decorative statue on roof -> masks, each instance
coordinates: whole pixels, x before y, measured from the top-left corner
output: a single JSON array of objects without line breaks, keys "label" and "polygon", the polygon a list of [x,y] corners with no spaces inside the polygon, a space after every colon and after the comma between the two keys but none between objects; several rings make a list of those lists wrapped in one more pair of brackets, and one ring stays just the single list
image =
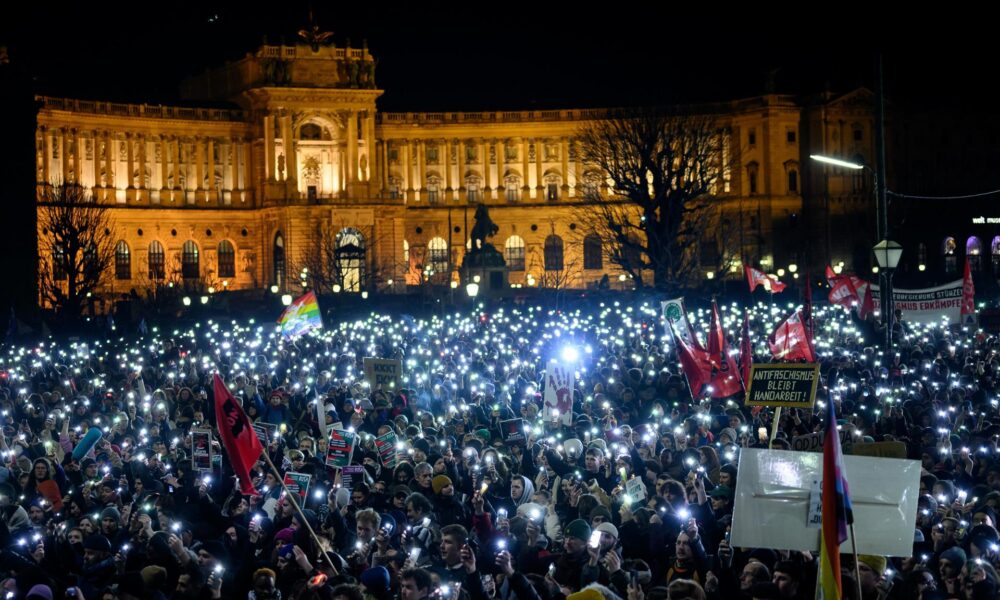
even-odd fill
[{"label": "decorative statue on roof", "polygon": [[333,31],[322,32],[319,27],[314,21],[312,9],[309,9],[309,29],[302,29],[297,34],[308,44],[314,52],[318,52],[320,44],[326,43],[333,35]]}]

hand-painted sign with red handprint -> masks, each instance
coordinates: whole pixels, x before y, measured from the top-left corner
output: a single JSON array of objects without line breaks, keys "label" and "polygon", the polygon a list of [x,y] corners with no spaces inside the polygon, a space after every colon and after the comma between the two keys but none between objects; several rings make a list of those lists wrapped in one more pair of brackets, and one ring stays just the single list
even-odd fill
[{"label": "hand-painted sign with red handprint", "polygon": [[547,422],[558,421],[567,426],[572,424],[573,406],[574,372],[571,367],[554,362],[550,362],[547,367],[544,383],[544,418]]}]

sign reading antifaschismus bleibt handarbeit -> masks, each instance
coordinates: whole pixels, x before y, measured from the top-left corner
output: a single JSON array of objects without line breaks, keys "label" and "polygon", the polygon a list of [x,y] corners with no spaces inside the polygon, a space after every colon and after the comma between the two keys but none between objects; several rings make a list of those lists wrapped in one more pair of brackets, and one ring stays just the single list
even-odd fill
[{"label": "sign reading antifaschismus bleibt handarbeit", "polygon": [[797,408],[813,408],[817,387],[819,380],[819,365],[814,363],[802,364],[786,363],[788,364],[756,364],[752,366],[749,384],[747,388],[746,406],[788,407]]}]

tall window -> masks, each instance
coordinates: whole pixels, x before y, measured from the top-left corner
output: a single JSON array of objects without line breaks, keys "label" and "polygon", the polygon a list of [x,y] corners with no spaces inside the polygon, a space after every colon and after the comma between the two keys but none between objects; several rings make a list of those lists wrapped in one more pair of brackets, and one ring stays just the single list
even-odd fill
[{"label": "tall window", "polygon": [[272,250],[273,262],[273,283],[280,288],[284,285],[286,270],[285,250],[283,236],[279,231],[275,236]]},{"label": "tall window", "polygon": [[130,250],[128,245],[123,239],[117,243],[115,250],[115,267],[116,279],[123,280],[127,280],[131,279],[131,263]]},{"label": "tall window", "polygon": [[441,180],[439,176],[435,175],[429,175],[427,179],[426,189],[427,193],[427,201],[430,203],[437,203],[440,199],[440,184]]},{"label": "tall window", "polygon": [[790,194],[796,194],[798,191],[797,181],[798,177],[797,171],[791,169],[788,173],[788,190]]},{"label": "tall window", "polygon": [[596,200],[600,199],[600,189],[601,177],[599,173],[594,171],[587,171],[583,177],[583,197],[587,200]]},{"label": "tall window", "polygon": [[200,268],[198,248],[194,241],[189,240],[184,243],[182,250],[182,275],[184,279],[197,279],[200,275]]},{"label": "tall window", "polygon": [[53,279],[57,281],[68,280],[68,274],[66,268],[66,253],[61,245],[55,245],[53,251],[52,265],[53,275]]},{"label": "tall window", "polygon": [[469,203],[477,203],[481,201],[481,178],[475,175],[471,175],[466,178],[466,185],[467,199]]},{"label": "tall window", "polygon": [[957,259],[956,254],[957,244],[955,239],[949,236],[945,238],[942,244],[942,252],[944,259],[945,272],[949,274],[954,273],[957,269]]},{"label": "tall window", "polygon": [[402,197],[401,188],[402,190],[402,179],[398,177],[394,176],[390,176],[388,180],[388,190],[390,199],[398,199]]},{"label": "tall window", "polygon": [[561,177],[554,173],[549,173],[544,178],[546,193],[546,201],[557,201],[559,198],[559,188],[561,181]]},{"label": "tall window", "polygon": [[229,278],[235,277],[235,252],[232,243],[224,239],[218,246],[218,277]]},{"label": "tall window", "polygon": [[981,240],[976,236],[972,236],[967,239],[966,248],[966,255],[969,261],[971,271],[978,272],[981,268],[982,246]]},{"label": "tall window", "polygon": [[525,267],[525,243],[523,239],[516,235],[512,235],[505,241],[504,258],[506,263],[510,271],[524,271]]},{"label": "tall window", "polygon": [[564,268],[563,251],[563,240],[558,236],[553,234],[546,237],[544,244],[544,267],[546,271],[562,271]]},{"label": "tall window", "polygon": [[156,281],[165,279],[165,254],[164,249],[161,243],[155,240],[149,245],[148,254],[148,277],[152,280]]},{"label": "tall window", "polygon": [[509,202],[518,202],[520,199],[520,193],[521,181],[520,177],[514,174],[510,174],[504,178],[505,194],[506,200]]},{"label": "tall window", "polygon": [[354,228],[346,228],[337,233],[336,266],[343,290],[349,292],[360,292],[364,278],[365,256],[365,242],[361,233]]},{"label": "tall window", "polygon": [[992,241],[991,246],[991,251],[994,276],[1000,277],[1000,236],[995,236]]},{"label": "tall window", "polygon": [[449,251],[447,242],[442,238],[436,237],[429,241],[427,248],[428,250],[428,266],[435,274],[448,272],[449,264]]},{"label": "tall window", "polygon": [[747,172],[749,188],[749,194],[756,194],[758,190],[758,164],[755,162],[750,162],[747,167]]},{"label": "tall window", "polygon": [[583,243],[583,253],[584,269],[603,269],[602,243],[600,237],[593,233],[586,236]]}]

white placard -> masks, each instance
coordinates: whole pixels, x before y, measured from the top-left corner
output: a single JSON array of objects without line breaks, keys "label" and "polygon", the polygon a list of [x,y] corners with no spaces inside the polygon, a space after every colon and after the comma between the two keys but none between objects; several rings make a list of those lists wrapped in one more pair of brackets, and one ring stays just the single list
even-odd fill
[{"label": "white placard", "polygon": [[557,362],[550,362],[547,366],[544,382],[544,408],[543,417],[546,422],[557,421],[566,426],[572,425],[573,419],[573,394],[575,373],[571,365],[564,365]]},{"label": "white placard", "polygon": [[[814,479],[822,480],[822,453],[815,453],[746,448],[741,451],[738,471],[732,530],[732,545],[736,547],[766,548],[816,552],[820,547],[820,530],[807,527],[810,493]],[[918,461],[846,455],[843,461],[851,495],[859,553],[906,557],[912,554],[919,490],[920,465]],[[852,551],[853,541],[850,537],[840,548],[845,554]]]}]

